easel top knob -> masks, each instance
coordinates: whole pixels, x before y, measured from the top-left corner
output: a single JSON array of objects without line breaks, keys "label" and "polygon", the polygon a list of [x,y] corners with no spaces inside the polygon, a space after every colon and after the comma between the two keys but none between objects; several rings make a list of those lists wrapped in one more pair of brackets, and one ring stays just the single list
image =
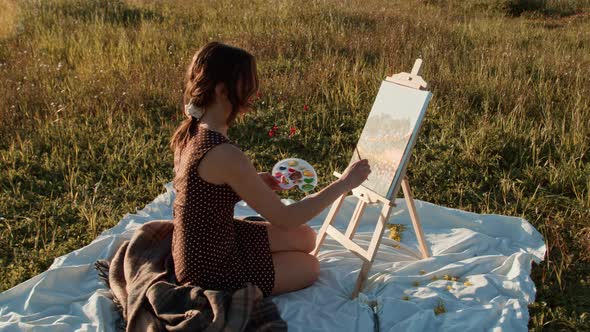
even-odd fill
[{"label": "easel top knob", "polygon": [[426,90],[428,86],[427,82],[420,76],[422,68],[422,59],[417,58],[410,73],[403,72],[386,77],[386,81],[392,82],[401,85],[421,90]]}]

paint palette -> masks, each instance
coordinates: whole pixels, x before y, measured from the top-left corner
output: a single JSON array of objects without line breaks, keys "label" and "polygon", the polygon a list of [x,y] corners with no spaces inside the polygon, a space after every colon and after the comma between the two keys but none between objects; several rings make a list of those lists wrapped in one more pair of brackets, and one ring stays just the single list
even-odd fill
[{"label": "paint palette", "polygon": [[317,174],[312,166],[304,160],[296,158],[290,158],[279,161],[273,168],[271,173],[279,182],[280,187],[284,189],[289,189],[297,185],[303,192],[311,192],[317,185]]}]

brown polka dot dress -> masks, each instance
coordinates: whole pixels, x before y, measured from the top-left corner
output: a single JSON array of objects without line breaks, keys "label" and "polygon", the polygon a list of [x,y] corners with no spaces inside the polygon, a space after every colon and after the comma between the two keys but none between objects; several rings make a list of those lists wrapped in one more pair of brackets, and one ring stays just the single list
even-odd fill
[{"label": "brown polka dot dress", "polygon": [[207,182],[199,176],[197,169],[200,161],[206,153],[219,144],[230,143],[227,138],[218,132],[199,127],[197,133],[193,135],[181,153],[175,153],[175,177],[173,182],[176,194],[173,210],[174,216],[174,227],[172,251],[177,280],[182,284],[189,283],[206,289],[219,290],[234,290],[244,287],[247,281],[259,287],[265,296],[270,296],[274,285],[274,270],[266,226],[256,222],[242,221],[233,218],[234,206],[241,198],[226,184],[218,185]]}]

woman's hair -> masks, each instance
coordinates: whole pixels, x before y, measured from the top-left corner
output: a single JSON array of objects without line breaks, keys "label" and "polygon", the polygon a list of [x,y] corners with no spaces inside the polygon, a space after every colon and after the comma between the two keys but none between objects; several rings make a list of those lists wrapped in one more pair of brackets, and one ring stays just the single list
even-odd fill
[{"label": "woman's hair", "polygon": [[[232,106],[232,110],[226,124],[231,125],[237,116],[240,107],[249,107],[249,99],[258,91],[258,81],[255,58],[245,50],[216,42],[209,42],[196,52],[186,73],[183,101],[183,115],[184,113],[184,106],[191,103],[196,107],[203,109],[215,100],[215,88],[218,83],[223,83],[226,89],[228,99]],[[195,133],[199,119],[189,116],[177,128],[171,139],[171,148],[174,152],[178,147],[181,151]]]}]

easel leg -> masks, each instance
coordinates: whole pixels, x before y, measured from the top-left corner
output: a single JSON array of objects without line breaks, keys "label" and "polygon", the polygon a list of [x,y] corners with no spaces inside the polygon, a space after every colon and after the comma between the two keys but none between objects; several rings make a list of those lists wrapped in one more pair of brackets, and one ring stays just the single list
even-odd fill
[{"label": "easel leg", "polygon": [[321,228],[320,229],[316,238],[316,245],[314,249],[310,254],[317,257],[319,250],[325,239],[326,235],[326,231],[329,225],[331,225],[335,218],[344,200],[345,195],[341,195],[333,204]]},{"label": "easel leg", "polygon": [[353,291],[352,298],[356,298],[359,292],[361,291],[365,281],[367,279],[368,273],[372,265],[380,244],[385,227],[391,211],[392,209],[392,205],[385,204],[382,209],[367,252],[367,257],[363,260],[363,264],[356,283],[355,288]]},{"label": "easel leg", "polygon": [[420,248],[423,258],[427,258],[430,257],[430,253],[425,241],[423,232],[419,218],[416,209],[410,188],[409,183],[405,176],[402,180],[401,184],[404,195],[413,226],[415,231]]},{"label": "easel leg", "polygon": [[356,281],[355,287],[352,293],[352,299],[355,299],[358,295],[358,294],[362,289],[364,285],[364,283],[372,266],[372,262],[370,261],[366,261],[364,260],[360,271]]}]

